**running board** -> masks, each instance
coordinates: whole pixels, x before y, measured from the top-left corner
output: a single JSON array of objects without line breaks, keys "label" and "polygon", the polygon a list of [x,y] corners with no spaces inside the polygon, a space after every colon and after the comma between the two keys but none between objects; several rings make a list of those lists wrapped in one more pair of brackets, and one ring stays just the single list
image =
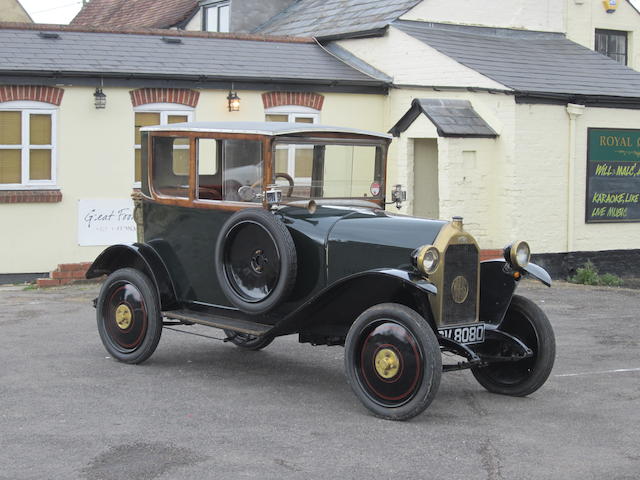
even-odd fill
[{"label": "running board", "polygon": [[273,325],[267,325],[230,317],[217,314],[215,315],[203,312],[184,309],[161,312],[162,316],[169,319],[178,320],[187,323],[194,323],[222,329],[232,330],[233,331],[258,336],[262,336],[272,329]]}]

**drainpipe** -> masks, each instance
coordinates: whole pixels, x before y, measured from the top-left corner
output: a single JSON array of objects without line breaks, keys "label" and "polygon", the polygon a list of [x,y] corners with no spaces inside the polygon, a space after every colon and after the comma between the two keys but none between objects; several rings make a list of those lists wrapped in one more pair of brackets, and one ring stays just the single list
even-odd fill
[{"label": "drainpipe", "polygon": [[584,114],[585,109],[585,105],[571,104],[567,104],[566,110],[569,116],[569,126],[570,130],[569,135],[569,153],[567,173],[567,230],[566,234],[567,242],[566,246],[567,252],[573,251],[573,236],[575,213],[575,203],[574,199],[575,189],[575,174],[576,152],[576,124],[577,118]]}]

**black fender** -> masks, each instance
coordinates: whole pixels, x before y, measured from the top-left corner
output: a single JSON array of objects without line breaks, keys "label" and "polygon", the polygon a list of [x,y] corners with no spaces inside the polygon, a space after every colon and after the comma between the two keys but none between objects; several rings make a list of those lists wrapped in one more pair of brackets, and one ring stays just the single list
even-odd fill
[{"label": "black fender", "polygon": [[362,312],[373,305],[390,302],[403,304],[415,310],[426,319],[435,331],[435,325],[428,297],[437,293],[437,288],[426,279],[412,271],[400,269],[377,269],[358,273],[345,277],[330,285],[278,322],[268,334],[276,336],[294,333],[313,332],[319,333],[323,331],[331,332],[342,331],[345,335],[351,325]]},{"label": "black fender", "polygon": [[480,307],[479,315],[482,322],[493,324],[498,324],[502,321],[516,289],[517,283],[522,276],[530,275],[546,285],[551,286],[551,278],[544,268],[530,262],[524,269],[515,270],[503,259],[493,259],[481,262],[480,269]]},{"label": "black fender", "polygon": [[121,268],[134,268],[143,272],[149,277],[156,287],[161,304],[161,309],[167,309],[177,305],[177,297],[174,286],[165,264],[154,248],[147,244],[135,243],[133,244],[119,244],[108,247],[95,260],[86,273],[86,279],[95,278],[104,275],[108,275]]}]

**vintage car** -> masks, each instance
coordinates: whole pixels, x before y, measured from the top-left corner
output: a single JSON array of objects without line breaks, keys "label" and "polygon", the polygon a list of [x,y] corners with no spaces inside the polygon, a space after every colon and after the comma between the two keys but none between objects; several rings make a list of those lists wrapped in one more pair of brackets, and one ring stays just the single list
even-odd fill
[{"label": "vintage car", "polygon": [[[516,396],[528,395],[544,385],[555,361],[555,337],[547,317],[532,301],[514,294],[517,283],[527,275],[551,286],[549,274],[531,262],[528,244],[517,240],[504,249],[504,258],[481,262],[478,244],[458,216],[449,221],[416,218],[387,212],[387,205],[399,206],[406,196],[399,185],[394,186],[387,202],[386,164],[389,135],[321,125],[286,123],[210,123],[196,122],[142,128],[141,191],[137,202],[138,244],[110,246],[95,260],[86,277],[108,275],[95,302],[99,335],[109,354],[119,361],[135,364],[145,361],[156,349],[164,325],[202,325],[223,329],[227,340],[244,349],[261,350],[279,336],[297,334],[301,343],[344,346],[346,378],[359,400],[377,416],[401,421],[421,413],[434,399],[443,371],[470,369],[481,385],[491,392]],[[457,359],[453,364],[442,364],[442,353]]]}]

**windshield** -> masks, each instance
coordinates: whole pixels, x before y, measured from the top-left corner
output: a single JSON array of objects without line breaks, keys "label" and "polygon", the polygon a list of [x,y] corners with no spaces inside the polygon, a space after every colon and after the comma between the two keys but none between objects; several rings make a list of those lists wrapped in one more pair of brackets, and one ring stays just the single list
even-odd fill
[{"label": "windshield", "polygon": [[274,161],[274,172],[275,182],[283,192],[283,201],[313,199],[363,199],[380,200],[384,194],[384,157],[383,148],[379,145],[320,143],[284,143],[276,143]]}]

